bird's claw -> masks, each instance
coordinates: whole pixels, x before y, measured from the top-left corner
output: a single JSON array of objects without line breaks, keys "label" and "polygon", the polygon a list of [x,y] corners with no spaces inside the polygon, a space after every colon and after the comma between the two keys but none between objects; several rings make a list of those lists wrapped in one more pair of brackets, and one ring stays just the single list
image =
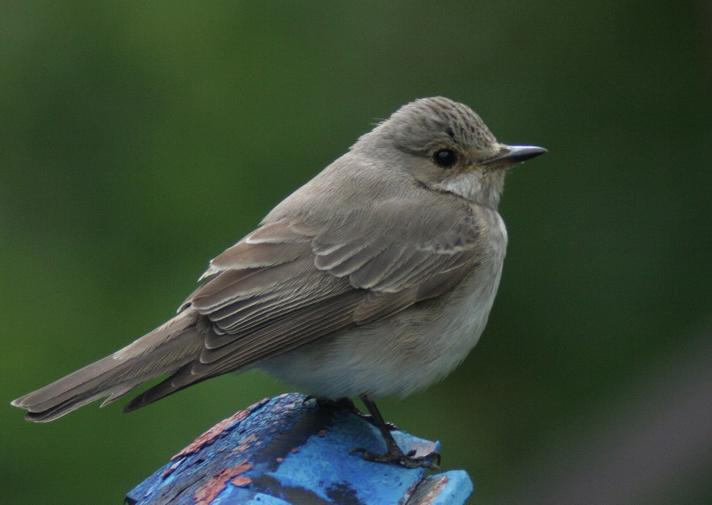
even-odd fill
[{"label": "bird's claw", "polygon": [[416,451],[412,450],[405,453],[401,451],[389,451],[383,454],[375,454],[365,449],[360,448],[352,451],[352,453],[356,454],[368,461],[383,463],[397,464],[406,468],[427,468],[431,470],[440,470],[441,457],[439,453],[434,451],[424,456],[419,457],[415,457]]}]

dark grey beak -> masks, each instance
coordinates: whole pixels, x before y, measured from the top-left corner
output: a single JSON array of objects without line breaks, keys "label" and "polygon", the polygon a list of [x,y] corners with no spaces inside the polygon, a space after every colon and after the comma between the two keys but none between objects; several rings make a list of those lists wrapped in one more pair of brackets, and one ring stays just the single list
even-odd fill
[{"label": "dark grey beak", "polygon": [[533,158],[548,152],[545,148],[534,146],[506,146],[503,152],[492,158],[486,160],[480,163],[482,165],[487,165],[502,162],[508,164],[512,164],[522,162]]}]

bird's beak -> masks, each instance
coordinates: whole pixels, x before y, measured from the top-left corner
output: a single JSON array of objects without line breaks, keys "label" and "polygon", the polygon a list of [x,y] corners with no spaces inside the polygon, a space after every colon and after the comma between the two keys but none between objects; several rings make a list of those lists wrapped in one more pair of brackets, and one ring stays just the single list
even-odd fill
[{"label": "bird's beak", "polygon": [[480,163],[482,165],[488,165],[498,163],[509,165],[516,163],[520,163],[548,152],[545,148],[534,146],[503,146],[503,150],[499,154]]}]

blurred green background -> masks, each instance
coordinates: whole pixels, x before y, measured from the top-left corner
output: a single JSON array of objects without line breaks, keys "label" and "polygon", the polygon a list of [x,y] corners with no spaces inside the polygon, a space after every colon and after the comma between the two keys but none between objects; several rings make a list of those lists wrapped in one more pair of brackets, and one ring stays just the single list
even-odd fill
[{"label": "blurred green background", "polygon": [[257,373],[223,377],[198,386],[132,415],[89,407],[50,425],[31,425],[8,401],[118,348],[166,319],[191,290],[209,259],[247,233],[272,206],[338,156],[376,121],[417,96],[445,95],[473,106],[503,142],[545,145],[550,154],[513,171],[500,209],[509,227],[510,243],[502,284],[489,325],[478,347],[447,380],[407,400],[382,403],[386,417],[414,433],[443,441],[445,468],[466,467],[476,483],[475,504],[712,504],[712,342],[709,337],[712,308],[712,169],[712,3],[708,0],[674,2],[658,0],[448,2],[236,1],[222,2],[68,2],[4,1],[0,6],[0,299],[2,358],[0,393],[0,484],[3,503],[119,503],[126,492],[207,427],[249,403],[292,388]]}]

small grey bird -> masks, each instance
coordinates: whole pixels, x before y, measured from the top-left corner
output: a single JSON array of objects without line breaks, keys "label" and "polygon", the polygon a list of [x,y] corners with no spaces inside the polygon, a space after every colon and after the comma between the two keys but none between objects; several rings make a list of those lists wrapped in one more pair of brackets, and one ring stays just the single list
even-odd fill
[{"label": "small grey bird", "polygon": [[406,396],[443,378],[461,362],[477,342],[485,326],[499,284],[507,241],[506,227],[497,210],[507,167],[547,152],[541,147],[499,144],[480,117],[467,106],[441,97],[419,99],[404,106],[363,136],[347,152],[275,207],[253,232],[212,260],[198,287],[180,307],[175,317],[122,349],[59,380],[13,401],[12,405],[26,410],[28,421],[49,422],[93,401],[104,398],[103,406],[118,399],[137,386],[159,375],[170,375],[132,400],[123,410],[132,411],[196,383],[225,373],[258,367],[323,399],[361,398],[384,437],[387,453],[379,455],[361,452],[368,459],[411,466],[433,466],[433,457],[418,458],[399,449],[372,399],[390,395]]}]

